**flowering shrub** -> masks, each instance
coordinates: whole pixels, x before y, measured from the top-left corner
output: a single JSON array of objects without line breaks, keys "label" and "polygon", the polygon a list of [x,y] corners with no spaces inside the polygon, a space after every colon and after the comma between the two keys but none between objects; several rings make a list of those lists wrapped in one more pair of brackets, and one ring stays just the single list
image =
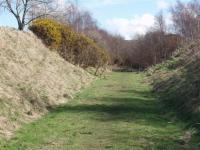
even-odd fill
[{"label": "flowering shrub", "polygon": [[45,44],[51,49],[56,49],[61,56],[66,60],[74,64],[80,65],[82,67],[90,67],[88,66],[97,67],[102,66],[106,64],[108,62],[109,58],[108,54],[105,49],[104,49],[100,47],[91,39],[85,35],[74,32],[71,27],[68,26],[60,23],[52,19],[46,18],[42,18],[34,21],[33,22],[29,27],[29,29],[35,33],[38,37],[42,39]]}]

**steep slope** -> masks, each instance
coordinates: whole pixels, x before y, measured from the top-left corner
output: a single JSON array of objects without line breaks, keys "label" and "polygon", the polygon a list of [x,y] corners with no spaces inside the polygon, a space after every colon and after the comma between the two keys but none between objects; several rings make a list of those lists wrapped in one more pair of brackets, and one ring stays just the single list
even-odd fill
[{"label": "steep slope", "polygon": [[195,41],[186,43],[181,48],[177,50],[173,57],[169,60],[163,63],[153,67],[147,72],[152,75],[153,81],[154,89],[160,93],[160,97],[162,104],[164,104],[165,108],[169,108],[178,113],[182,117],[188,120],[192,120],[192,126],[199,126],[200,116],[200,39]]},{"label": "steep slope", "polygon": [[83,87],[90,83],[94,78],[94,77],[82,69],[75,66],[67,62],[61,58],[56,52],[52,52],[44,46],[40,40],[35,36],[31,33],[18,31],[14,29],[8,28],[0,28],[0,134],[4,136],[8,136],[12,135],[13,131],[20,126],[20,124],[30,121],[38,117],[47,112],[49,107],[67,102],[72,97],[74,93],[78,91]]}]

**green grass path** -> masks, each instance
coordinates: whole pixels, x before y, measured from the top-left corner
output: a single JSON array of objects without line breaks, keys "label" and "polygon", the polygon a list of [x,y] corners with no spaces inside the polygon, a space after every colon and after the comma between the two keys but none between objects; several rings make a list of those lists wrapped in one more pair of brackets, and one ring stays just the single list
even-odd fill
[{"label": "green grass path", "polygon": [[[184,134],[184,124],[180,122],[171,123],[159,113],[158,105],[156,102],[156,96],[151,92],[151,88],[145,83],[143,81],[144,77],[143,74],[131,73],[112,73],[105,79],[100,79],[96,81],[88,88],[77,94],[76,98],[67,104],[56,109],[41,119],[33,123],[25,125],[19,130],[17,132],[15,137],[8,141],[1,141],[0,144],[2,150],[41,150],[107,150],[158,150],[182,150],[187,148],[187,146],[183,146],[176,141]],[[187,149],[193,149],[191,147]]]}]

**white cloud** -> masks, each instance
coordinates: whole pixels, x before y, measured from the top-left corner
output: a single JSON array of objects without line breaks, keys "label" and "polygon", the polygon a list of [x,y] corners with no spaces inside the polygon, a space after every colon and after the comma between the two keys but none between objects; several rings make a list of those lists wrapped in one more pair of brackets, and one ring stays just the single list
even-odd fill
[{"label": "white cloud", "polygon": [[133,19],[116,18],[108,20],[107,21],[107,29],[112,32],[115,33],[122,35],[126,40],[130,39],[134,36],[138,34],[145,34],[149,28],[153,26],[155,22],[155,19],[153,15],[147,13],[142,15],[141,16],[137,15],[132,18]]},{"label": "white cloud", "polygon": [[161,10],[169,8],[170,4],[165,0],[157,0],[157,7],[160,11]]}]

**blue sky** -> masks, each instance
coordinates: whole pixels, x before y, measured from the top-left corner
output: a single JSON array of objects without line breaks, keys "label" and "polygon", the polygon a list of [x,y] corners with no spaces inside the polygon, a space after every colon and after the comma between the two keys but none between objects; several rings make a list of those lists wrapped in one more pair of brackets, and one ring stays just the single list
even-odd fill
[{"label": "blue sky", "polygon": [[[169,7],[174,4],[175,0],[78,0],[80,6],[85,9],[89,10],[92,14],[94,18],[98,21],[99,26],[115,34],[120,34],[126,38],[127,39],[129,39],[133,37],[138,34],[142,34],[146,32],[147,29],[151,27],[154,23],[154,15],[160,11],[161,10],[165,11],[166,21],[169,25],[170,23],[170,18]],[[0,26],[12,26],[16,27],[16,22],[14,18],[8,14],[2,11],[0,13]],[[188,0],[181,0],[185,2],[190,1]],[[65,1],[63,0],[58,0],[61,1]]]}]

